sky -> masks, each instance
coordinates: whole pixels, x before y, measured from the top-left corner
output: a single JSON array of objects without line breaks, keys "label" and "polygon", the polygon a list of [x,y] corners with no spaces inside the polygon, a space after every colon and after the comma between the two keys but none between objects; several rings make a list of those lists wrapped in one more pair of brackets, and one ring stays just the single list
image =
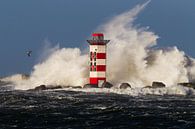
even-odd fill
[{"label": "sky", "polygon": [[[53,47],[58,44],[62,47],[77,47],[84,49],[89,46],[86,41],[97,28],[100,25],[104,23],[113,17],[130,9],[137,5],[146,2],[146,0],[0,0],[0,76],[5,76],[17,73],[30,73],[32,70],[34,65],[38,63],[44,47],[45,45],[45,41],[49,41]],[[190,56],[195,57],[195,8],[195,0],[152,0],[148,6],[141,12],[134,23],[136,25],[142,27],[150,26],[150,31],[154,32],[161,38],[159,38],[157,47],[159,48],[176,46]],[[26,52],[28,50],[33,50],[32,57],[27,57]]]}]

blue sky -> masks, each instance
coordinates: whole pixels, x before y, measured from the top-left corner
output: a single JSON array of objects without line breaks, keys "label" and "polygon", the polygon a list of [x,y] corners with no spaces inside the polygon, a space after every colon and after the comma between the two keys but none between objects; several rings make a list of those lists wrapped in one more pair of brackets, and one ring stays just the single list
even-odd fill
[{"label": "blue sky", "polygon": [[[132,8],[137,4],[141,4],[147,0],[0,0],[0,72],[0,76],[10,75],[16,73],[29,73],[32,69],[33,65],[36,64],[44,44],[45,39],[51,41],[52,45],[59,43],[61,47],[78,47],[82,48],[88,45],[85,41],[97,27],[114,16],[119,14]],[[184,51],[188,55],[195,57],[195,8],[195,0],[152,0],[150,4],[145,9],[138,17],[135,23],[141,26],[150,26],[150,30],[153,31],[160,36],[158,43],[158,47],[178,46],[178,48]],[[29,49],[33,50],[33,56],[29,58],[24,53]]]}]

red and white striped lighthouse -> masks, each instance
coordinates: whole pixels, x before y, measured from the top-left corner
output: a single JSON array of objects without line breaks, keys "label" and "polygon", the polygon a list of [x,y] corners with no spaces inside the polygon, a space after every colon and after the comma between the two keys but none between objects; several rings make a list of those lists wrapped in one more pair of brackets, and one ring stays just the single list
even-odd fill
[{"label": "red and white striped lighthouse", "polygon": [[101,84],[106,81],[106,47],[107,43],[111,40],[104,40],[104,35],[101,33],[93,33],[92,35],[93,39],[91,40],[87,40],[88,44],[89,42],[90,52],[89,56],[90,58],[90,74],[89,81],[91,85],[95,85],[98,86],[98,84]]}]

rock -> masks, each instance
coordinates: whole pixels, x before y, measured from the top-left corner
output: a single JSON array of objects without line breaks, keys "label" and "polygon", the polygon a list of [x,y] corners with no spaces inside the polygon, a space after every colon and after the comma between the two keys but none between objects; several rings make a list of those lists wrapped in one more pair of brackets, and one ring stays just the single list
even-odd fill
[{"label": "rock", "polygon": [[47,86],[46,89],[61,89],[63,87],[61,86]]},{"label": "rock", "polygon": [[142,87],[145,88],[152,88],[152,86],[144,86],[146,87]]},{"label": "rock", "polygon": [[71,88],[77,88],[75,89],[82,88],[81,86],[80,86],[74,86]]},{"label": "rock", "polygon": [[104,82],[101,87],[102,88],[110,88],[114,86],[112,84],[108,82]]},{"label": "rock", "polygon": [[194,88],[195,90],[195,83],[191,82],[187,83],[178,83],[178,85],[179,85],[190,88]]},{"label": "rock", "polygon": [[86,84],[82,87],[85,88],[98,88],[98,86],[96,85],[90,84]]},{"label": "rock", "polygon": [[28,91],[39,91],[53,89],[61,89],[63,87],[61,86],[51,86],[41,85],[39,86],[38,86],[33,89],[29,89]]},{"label": "rock", "polygon": [[164,83],[160,82],[153,82],[152,84],[152,88],[162,88],[166,86]]},{"label": "rock", "polygon": [[119,87],[120,89],[124,89],[131,88],[131,85],[128,83],[122,83]]},{"label": "rock", "polygon": [[112,84],[108,82],[104,82],[100,87],[98,87],[98,85],[93,84],[95,85],[91,84],[86,84],[82,87],[84,88],[111,88],[113,85]]},{"label": "rock", "polygon": [[32,90],[37,91],[46,90],[47,89],[45,85],[41,85],[36,87]]}]

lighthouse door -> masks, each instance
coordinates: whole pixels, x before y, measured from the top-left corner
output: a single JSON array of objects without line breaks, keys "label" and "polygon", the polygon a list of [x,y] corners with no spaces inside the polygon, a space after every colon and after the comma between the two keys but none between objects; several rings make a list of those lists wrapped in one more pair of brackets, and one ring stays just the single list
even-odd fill
[{"label": "lighthouse door", "polygon": [[104,82],[104,80],[98,80],[98,87],[102,87],[102,85]]}]

